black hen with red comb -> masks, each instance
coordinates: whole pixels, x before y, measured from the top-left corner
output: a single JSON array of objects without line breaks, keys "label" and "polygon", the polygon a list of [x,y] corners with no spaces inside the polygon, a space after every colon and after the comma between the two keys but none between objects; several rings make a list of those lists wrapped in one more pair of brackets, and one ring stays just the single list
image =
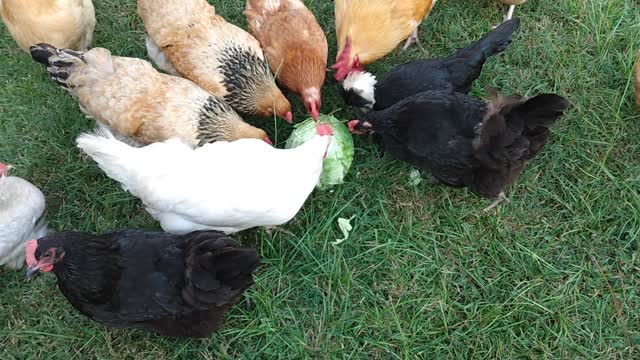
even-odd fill
[{"label": "black hen with red comb", "polygon": [[[423,92],[403,100],[385,110],[368,112],[362,119],[350,122],[349,127],[353,133],[374,132],[380,137],[384,147],[391,155],[430,173],[435,178],[451,186],[460,187],[465,186],[480,196],[505,200],[504,190],[511,185],[523,170],[527,162],[540,152],[548,140],[550,129],[569,107],[568,100],[558,95],[544,94],[525,100],[515,96],[507,97],[499,96],[493,89],[489,89],[492,99],[488,103],[463,94],[444,91],[431,91]],[[495,207],[499,201],[486,209]]]},{"label": "black hen with red comb", "polygon": [[143,329],[167,336],[182,337],[207,337],[221,326],[226,311],[239,300],[242,295],[253,283],[252,274],[260,264],[260,259],[255,249],[237,247],[232,240],[222,233],[214,231],[202,231],[181,235],[134,230],[125,230],[103,235],[71,232],[59,233],[36,240],[28,241],[26,253],[28,269],[27,277],[39,272],[53,271],[57,278],[60,290],[74,308],[93,320],[112,327]]}]

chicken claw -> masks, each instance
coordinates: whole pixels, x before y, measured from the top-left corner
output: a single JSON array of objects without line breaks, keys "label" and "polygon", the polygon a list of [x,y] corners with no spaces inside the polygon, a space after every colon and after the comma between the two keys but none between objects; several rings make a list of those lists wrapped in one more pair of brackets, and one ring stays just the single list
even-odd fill
[{"label": "chicken claw", "polygon": [[490,205],[483,210],[484,213],[488,212],[496,207],[501,203],[503,202],[510,203],[510,200],[505,196],[504,192],[501,192],[498,196],[496,200]]}]

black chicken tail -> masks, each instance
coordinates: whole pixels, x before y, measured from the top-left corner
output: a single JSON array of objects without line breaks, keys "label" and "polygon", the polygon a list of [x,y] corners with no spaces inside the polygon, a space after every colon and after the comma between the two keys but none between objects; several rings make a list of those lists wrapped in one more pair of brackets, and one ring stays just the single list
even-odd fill
[{"label": "black chicken tail", "polygon": [[468,46],[457,51],[448,57],[446,61],[450,63],[451,80],[457,92],[466,93],[470,91],[472,83],[480,76],[483,66],[489,57],[503,51],[511,43],[514,32],[520,27],[520,18],[514,18],[503,23],[495,29],[485,35],[484,37]]},{"label": "black chicken tail", "polygon": [[499,95],[493,89],[487,89],[493,96],[478,136],[473,143],[476,156],[488,168],[501,168],[507,165],[515,165],[524,163],[538,154],[547,142],[549,134],[549,130],[570,106],[569,101],[563,97],[553,94],[542,94],[525,101],[517,97],[503,97]]},{"label": "black chicken tail", "polygon": [[59,49],[49,44],[41,43],[31,46],[30,50],[32,58],[36,61],[46,66],[51,79],[59,85],[65,88],[69,88],[69,84],[67,82],[70,74],[77,65],[85,65],[83,58],[83,53],[65,49]]},{"label": "black chicken tail", "polygon": [[520,27],[520,18],[514,18],[503,23],[493,30],[488,33],[482,38],[464,49],[463,50],[469,51],[475,53],[482,53],[484,56],[483,62],[490,56],[501,52],[506,49],[509,44],[511,43],[514,32]]},{"label": "black chicken tail", "polygon": [[208,309],[214,306],[219,307],[233,305],[238,299],[253,283],[252,274],[260,264],[260,259],[256,249],[236,247],[233,241],[222,233],[214,231],[201,231],[188,234],[185,243],[185,274],[186,282],[183,292],[184,299],[194,307],[203,310]]}]

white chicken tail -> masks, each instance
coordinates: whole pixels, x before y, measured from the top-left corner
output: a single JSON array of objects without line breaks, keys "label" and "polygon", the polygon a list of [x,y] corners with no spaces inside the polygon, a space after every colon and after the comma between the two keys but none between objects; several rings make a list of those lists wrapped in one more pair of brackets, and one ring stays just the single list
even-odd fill
[{"label": "white chicken tail", "polygon": [[104,128],[97,128],[94,133],[82,133],[76,140],[76,145],[94,160],[105,173],[113,179],[121,183],[124,190],[128,190],[131,178],[132,169],[136,167],[138,158],[135,150],[138,150],[116,139],[113,134]]}]

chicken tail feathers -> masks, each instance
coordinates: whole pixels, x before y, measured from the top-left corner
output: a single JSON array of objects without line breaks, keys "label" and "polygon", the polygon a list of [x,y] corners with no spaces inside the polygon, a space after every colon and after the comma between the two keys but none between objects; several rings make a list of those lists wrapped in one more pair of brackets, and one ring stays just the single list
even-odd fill
[{"label": "chicken tail feathers", "polygon": [[479,132],[473,143],[476,157],[487,167],[497,169],[510,165],[515,166],[529,160],[539,153],[547,142],[550,129],[569,107],[569,101],[561,96],[550,94],[542,94],[525,101],[516,96],[502,97],[493,90],[487,90],[493,96]]},{"label": "chicken tail feathers", "polygon": [[84,64],[83,57],[83,53],[65,49],[59,49],[49,44],[41,43],[31,46],[30,50],[32,58],[37,62],[45,65],[52,80],[59,85],[65,88],[69,88],[70,86],[67,81],[71,72],[79,64]]},{"label": "chicken tail feathers", "polygon": [[232,306],[238,299],[253,283],[252,274],[260,264],[260,257],[255,249],[237,247],[233,241],[221,232],[213,231],[201,231],[188,234],[188,238],[185,242],[185,273],[186,285],[183,291],[183,298],[196,308],[207,309],[213,306]]},{"label": "chicken tail feathers", "polygon": [[113,134],[104,128],[99,128],[93,133],[82,133],[76,140],[76,145],[94,160],[105,173],[113,179],[121,183],[124,190],[129,190],[128,185],[131,181],[130,176],[132,176],[129,168],[134,161],[134,152],[132,147],[116,139]]},{"label": "chicken tail feathers", "polygon": [[501,52],[505,50],[511,42],[513,35],[520,25],[520,18],[514,18],[503,23],[493,30],[488,33],[481,39],[467,47],[466,49],[476,52],[480,52],[484,55],[485,59],[493,55]]}]

